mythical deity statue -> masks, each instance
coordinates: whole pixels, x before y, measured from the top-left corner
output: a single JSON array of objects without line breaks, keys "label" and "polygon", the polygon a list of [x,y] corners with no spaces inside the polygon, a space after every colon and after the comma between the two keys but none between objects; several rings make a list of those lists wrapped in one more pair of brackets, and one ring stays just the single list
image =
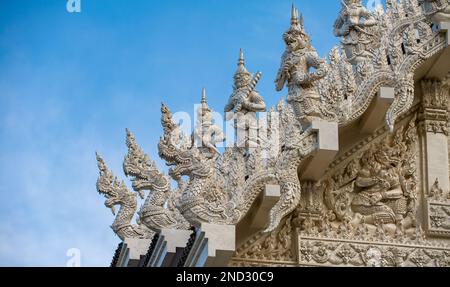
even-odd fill
[{"label": "mythical deity statue", "polygon": [[209,150],[209,151],[213,157],[216,154],[220,154],[216,147],[216,144],[221,143],[225,141],[225,136],[223,132],[219,126],[213,124],[213,117],[212,110],[208,106],[206,99],[206,91],[207,90],[203,89],[202,94],[201,106],[197,109],[197,125],[195,129],[193,134],[193,138],[194,144],[198,147],[203,147]]},{"label": "mythical deity statue", "polygon": [[[284,40],[288,50],[283,54],[281,66],[276,79],[276,90],[281,91],[287,82],[288,90],[287,102],[293,107],[296,116],[302,124],[306,125],[316,118],[322,118],[323,112],[323,108],[320,96],[317,90],[316,81],[322,78],[326,75],[325,60],[320,58],[315,50],[311,45],[310,39],[304,30],[303,17],[301,16],[299,24],[298,13],[296,8],[292,7],[291,27],[284,35]],[[314,68],[313,72],[309,71]]]},{"label": "mythical deity statue", "polygon": [[154,233],[143,225],[141,224],[130,224],[135,214],[137,207],[136,193],[129,192],[124,182],[120,182],[107,167],[103,159],[97,153],[97,161],[100,174],[97,183],[97,191],[106,197],[105,206],[111,209],[115,216],[115,206],[120,204],[120,209],[117,214],[115,219],[111,227],[113,230],[121,240],[125,240],[125,238],[133,238],[148,239],[153,237]]},{"label": "mythical deity statue", "polygon": [[432,198],[439,200],[441,200],[442,199],[444,195],[444,191],[443,190],[440,186],[439,179],[437,178],[431,188],[429,192],[429,197]]},{"label": "mythical deity statue", "polygon": [[[270,232],[276,229],[283,218],[295,210],[300,202],[302,189],[298,174],[298,169],[303,163],[315,150],[317,146],[317,133],[308,127],[314,119],[321,119],[325,108],[322,104],[315,82],[326,76],[325,61],[318,57],[317,53],[310,43],[309,36],[305,33],[302,16],[299,24],[298,12],[296,8],[292,6],[291,19],[291,28],[283,35],[288,50],[283,54],[281,67],[276,80],[277,90],[281,91],[287,82],[289,92],[287,100],[293,111],[293,115],[286,118],[286,132],[282,141],[282,149],[278,155],[275,167],[275,172],[278,181],[281,186],[281,197],[270,213],[270,223],[264,232]],[[310,72],[310,68],[315,68],[315,72]]]},{"label": "mythical deity statue", "polygon": [[[396,169],[384,166],[375,158],[385,151],[379,150],[378,154],[373,150],[368,150],[361,160],[361,168],[355,182],[355,190],[356,194],[352,202],[352,210],[364,216],[364,222],[376,225],[382,221],[385,223],[395,223],[399,220],[401,221],[406,213],[406,201],[403,194],[400,175]],[[405,210],[400,210],[402,208]]]},{"label": "mythical deity statue", "polygon": [[415,194],[414,196],[416,170],[415,165],[415,147],[416,137],[414,136],[415,130],[415,119],[413,119],[405,133],[403,128],[399,129],[392,137],[388,137],[380,143],[374,146],[365,152],[361,159],[358,173],[355,182],[354,196],[351,205],[353,212],[357,213],[363,216],[363,222],[374,225],[381,224],[395,224],[401,226],[401,228],[409,228],[411,224],[411,217],[414,217],[413,212],[415,205]]},{"label": "mythical deity statue", "polygon": [[417,174],[416,159],[417,146],[416,117],[413,117],[407,126],[401,127],[393,134],[389,134],[379,142],[371,144],[369,148],[335,171],[335,173],[323,182],[324,198],[325,205],[331,212],[332,221],[343,223],[348,220],[353,226],[358,227],[362,225],[371,226],[372,232],[377,225],[387,225],[391,236],[402,237],[407,230],[411,235],[411,228],[415,227],[415,222]]},{"label": "mythical deity statue", "polygon": [[225,111],[227,120],[234,119],[235,126],[237,130],[237,147],[244,147],[246,148],[258,146],[257,129],[258,129],[256,115],[257,112],[262,112],[266,111],[266,105],[261,95],[256,91],[256,87],[262,75],[259,71],[253,78],[251,73],[246,69],[243,51],[241,48],[238,64],[238,67],[234,77],[234,83],[233,92],[230,97],[229,101],[225,107]]},{"label": "mythical deity statue", "polygon": [[361,0],[341,0],[342,8],[338,18],[334,25],[334,34],[338,37],[342,37],[342,44],[345,48],[346,53],[349,60],[352,64],[357,64],[366,60],[371,54],[369,51],[370,45],[372,45],[374,41],[374,34],[368,28],[375,26],[377,23],[375,16],[362,5]]},{"label": "mythical deity statue", "polygon": [[244,54],[242,49],[241,49],[238,63],[238,67],[234,77],[234,83],[233,92],[230,98],[228,103],[225,108],[225,113],[233,112],[235,113],[260,112],[264,112],[266,109],[266,105],[262,97],[255,89],[262,75],[259,71],[253,78],[251,73],[246,69],[245,64]]}]

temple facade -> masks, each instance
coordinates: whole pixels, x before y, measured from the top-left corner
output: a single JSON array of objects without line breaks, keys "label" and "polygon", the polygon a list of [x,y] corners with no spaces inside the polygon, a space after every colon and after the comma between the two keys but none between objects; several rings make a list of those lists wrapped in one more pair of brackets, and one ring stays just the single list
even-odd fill
[{"label": "temple facade", "polygon": [[[169,107],[161,105],[162,136],[158,145],[159,155],[171,168],[166,175],[142,149],[131,131],[126,132],[127,153],[123,165],[125,174],[132,182],[132,190],[109,170],[103,158],[97,154],[99,172],[97,191],[106,197],[105,204],[116,216],[111,228],[122,241],[114,255],[112,266],[134,266],[153,267],[176,266],[194,267],[211,266],[329,266],[450,267],[450,163],[449,159],[450,37],[450,0],[387,0],[385,6],[369,12],[359,0],[343,0],[333,29],[335,36],[340,38],[340,46],[332,48],[327,59],[320,58],[312,45],[302,17],[296,8],[292,7],[290,25],[283,36],[286,47],[275,83],[280,100],[276,107],[268,107],[256,88],[262,74],[247,71],[243,50],[239,56],[232,94],[224,109],[225,117],[234,126],[236,139],[224,148],[218,146],[226,140],[223,130],[215,124],[204,90],[197,111],[196,127],[190,135],[184,134],[173,118]],[[145,200],[139,211],[137,207],[138,196]]]}]

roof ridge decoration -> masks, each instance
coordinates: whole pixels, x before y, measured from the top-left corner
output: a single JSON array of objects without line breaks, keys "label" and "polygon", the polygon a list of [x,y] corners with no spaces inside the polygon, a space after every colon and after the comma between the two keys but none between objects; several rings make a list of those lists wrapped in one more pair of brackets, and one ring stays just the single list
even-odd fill
[{"label": "roof ridge decoration", "polygon": [[[280,118],[280,145],[274,148],[259,144],[252,152],[248,151],[252,143],[245,139],[245,145],[228,147],[221,154],[215,145],[222,141],[222,132],[218,127],[212,126],[209,117],[212,112],[206,101],[206,91],[202,95],[202,104],[198,112],[208,117],[197,122],[197,126],[192,136],[184,134],[173,120],[169,108],[163,104],[161,108],[163,133],[158,146],[160,156],[170,168],[168,176],[164,175],[136,143],[132,134],[127,131],[127,141],[129,152],[124,162],[124,172],[132,178],[133,188],[141,195],[146,191],[151,191],[139,214],[138,225],[129,225],[133,214],[118,228],[113,229],[121,238],[125,236],[141,238],[163,228],[174,228],[187,230],[202,223],[212,223],[222,225],[235,225],[246,215],[254,201],[268,183],[281,185],[281,199],[272,209],[266,232],[274,232],[285,217],[293,212],[299,204],[302,187],[297,173],[298,169],[317,149],[318,135],[309,125],[315,120],[338,122],[341,129],[359,120],[369,107],[381,86],[394,87],[395,98],[386,115],[386,124],[393,133],[398,119],[407,113],[413,105],[414,93],[414,73],[419,65],[444,49],[447,45],[445,37],[440,31],[432,28],[433,21],[450,20],[450,2],[446,0],[411,0],[399,1],[387,0],[386,11],[380,7],[373,13],[362,6],[360,0],[342,0],[342,7],[334,26],[335,35],[341,38],[341,47],[335,47],[330,51],[328,62],[318,56],[305,30],[303,18],[294,6],[291,11],[291,23],[283,38],[286,44],[286,51],[281,58],[281,67],[276,80],[276,90],[281,92],[286,85],[288,93],[286,106],[282,98],[276,109]],[[225,109],[226,113],[255,114],[266,110],[266,104],[256,88],[262,74],[258,72],[253,78],[245,65],[243,51],[241,49],[234,81],[233,92]],[[129,193],[105,168],[103,161],[99,159],[100,176],[98,190],[110,200],[120,191],[128,195],[131,202],[136,194]],[[123,207],[131,207],[127,212],[134,212],[136,207],[122,201],[116,201]],[[263,152],[269,152],[274,156],[272,161],[262,157]],[[195,146],[193,138],[203,142],[202,146]],[[124,234],[122,227],[131,231]],[[241,126],[244,131],[252,127]],[[176,188],[172,188],[172,179],[176,184]]]}]

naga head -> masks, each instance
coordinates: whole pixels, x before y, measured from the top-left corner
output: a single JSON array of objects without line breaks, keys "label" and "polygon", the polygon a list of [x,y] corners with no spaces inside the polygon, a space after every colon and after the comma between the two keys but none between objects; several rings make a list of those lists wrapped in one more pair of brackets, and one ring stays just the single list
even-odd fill
[{"label": "naga head", "polygon": [[136,197],[134,193],[129,192],[124,182],[120,182],[114,175],[107,167],[103,159],[97,154],[97,159],[99,171],[100,175],[97,181],[97,190],[100,194],[104,195],[106,199],[105,204],[106,207],[111,209],[113,214],[115,214],[115,205],[126,205],[131,208],[136,207]]},{"label": "naga head", "polygon": [[205,164],[208,160],[199,150],[191,145],[188,147],[183,144],[184,139],[183,134],[179,134],[179,127],[173,123],[169,109],[165,105],[162,111],[162,122],[163,128],[166,123],[171,123],[175,126],[169,131],[165,129],[165,134],[160,140],[158,147],[159,151],[159,156],[166,161],[167,165],[171,167],[168,174],[175,180],[180,180],[182,176],[208,176],[210,171],[209,164]]},{"label": "naga head", "polygon": [[127,137],[126,142],[128,149],[128,153],[125,158],[123,164],[124,173],[131,178],[133,189],[138,192],[141,198],[145,197],[144,191],[147,190],[164,192],[170,189],[170,182],[158,169],[155,162],[151,160],[148,156],[136,142],[134,135],[127,129]]},{"label": "naga head", "polygon": [[189,155],[187,155],[185,160],[179,160],[182,158],[181,156],[176,158],[177,159],[172,162],[168,162],[168,166],[172,166],[169,170],[169,174],[172,178],[176,180],[180,180],[182,176],[189,176],[193,166],[192,167],[191,159]]},{"label": "naga head", "polygon": [[170,176],[176,180],[180,180],[182,176],[186,176],[193,177],[193,176],[200,177],[208,177],[211,172],[210,159],[202,155],[202,153],[197,148],[192,148],[181,153],[175,157],[173,162],[168,163],[168,165],[172,166],[169,171]]},{"label": "naga head", "polygon": [[284,33],[283,37],[287,47],[290,52],[301,50],[307,48],[311,46],[309,37],[306,33],[304,29],[304,24],[303,15],[300,15],[300,20],[298,14],[298,10],[292,5],[291,18],[291,25],[288,31]]}]

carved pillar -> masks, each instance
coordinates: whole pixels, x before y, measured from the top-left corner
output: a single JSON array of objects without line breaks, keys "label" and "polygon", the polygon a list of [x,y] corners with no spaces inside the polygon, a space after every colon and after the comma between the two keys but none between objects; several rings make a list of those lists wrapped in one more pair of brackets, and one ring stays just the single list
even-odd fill
[{"label": "carved pillar", "polygon": [[[437,224],[433,222],[436,216],[432,214],[436,208],[435,204],[440,205],[445,203],[450,188],[449,175],[448,136],[448,115],[449,91],[447,81],[427,80],[423,80],[421,84],[422,88],[422,106],[420,116],[420,124],[419,129],[421,138],[422,150],[422,182],[424,201],[425,221],[425,225],[428,235],[450,236],[450,229],[446,231],[442,228],[441,223]],[[447,206],[450,210],[450,205]]]}]

